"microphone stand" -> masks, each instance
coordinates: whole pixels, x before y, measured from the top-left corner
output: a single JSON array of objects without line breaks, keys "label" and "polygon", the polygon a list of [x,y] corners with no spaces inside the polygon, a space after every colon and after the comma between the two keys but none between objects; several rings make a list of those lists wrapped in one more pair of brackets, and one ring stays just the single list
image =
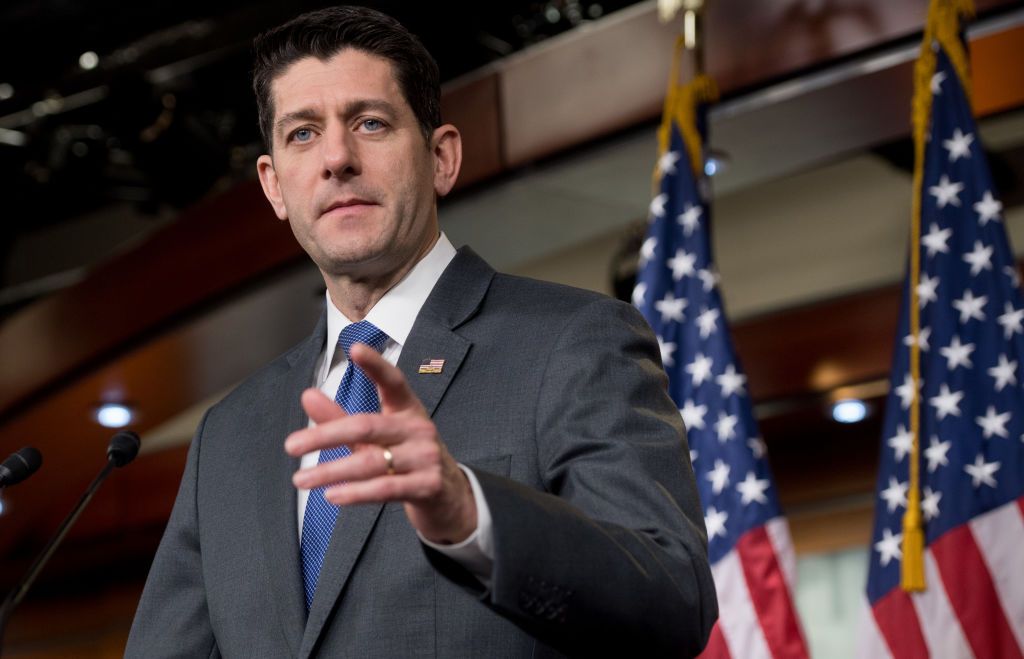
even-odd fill
[{"label": "microphone stand", "polygon": [[[51,539],[27,572],[7,596],[0,607],[0,656],[2,656],[4,636],[7,624],[14,610],[24,597],[41,571],[99,487],[114,468],[120,466],[114,455],[108,455],[108,462],[92,482],[71,512],[62,523],[57,532]],[[133,454],[128,461],[134,458]]]}]

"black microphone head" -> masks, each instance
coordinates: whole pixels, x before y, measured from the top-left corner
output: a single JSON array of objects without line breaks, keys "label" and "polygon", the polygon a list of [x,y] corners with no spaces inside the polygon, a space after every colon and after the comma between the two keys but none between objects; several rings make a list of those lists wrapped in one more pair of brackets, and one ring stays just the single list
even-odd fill
[{"label": "black microphone head", "polygon": [[129,431],[122,431],[113,436],[109,444],[107,452],[108,460],[113,463],[116,467],[122,467],[130,463],[137,456],[140,445],[140,441],[139,437],[136,433]]},{"label": "black microphone head", "polygon": [[7,486],[17,484],[32,475],[42,465],[42,454],[33,447],[24,447],[7,458],[0,467],[0,486]]}]

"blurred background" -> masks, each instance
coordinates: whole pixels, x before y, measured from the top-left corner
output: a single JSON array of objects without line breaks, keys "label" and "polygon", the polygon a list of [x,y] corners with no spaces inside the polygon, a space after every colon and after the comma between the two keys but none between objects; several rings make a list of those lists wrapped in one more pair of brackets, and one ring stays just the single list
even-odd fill
[{"label": "blurred background", "polygon": [[[261,150],[249,75],[252,36],[320,3],[153,1],[146,3],[9,0],[0,7],[0,179],[5,218],[0,224],[0,454],[36,445],[46,460],[37,476],[0,494],[0,590],[11,589],[106,460],[106,441],[122,424],[142,434],[140,459],[107,481],[10,623],[3,656],[120,656],[147,571],[173,501],[190,437],[203,411],[246,376],[308,334],[323,302],[323,281],[261,196],[253,163]],[[912,71],[928,4],[922,0],[714,0],[704,18],[706,68],[723,93],[710,113],[716,253],[725,300],[799,561],[798,604],[815,656],[848,656],[866,574],[882,413],[895,335],[910,213],[912,154],[909,125]],[[499,270],[577,285],[629,299],[651,192],[658,123],[678,24],[659,24],[655,3],[498,0],[494,2],[372,3],[415,31],[438,60],[444,82],[443,115],[462,130],[466,153],[459,186],[441,205],[441,225],[456,245],[469,244]],[[978,17],[968,31],[974,74],[974,107],[1013,245],[1024,246],[1024,5],[1016,0],[977,0]],[[864,418],[835,420],[832,403],[849,397],[864,401]]]}]

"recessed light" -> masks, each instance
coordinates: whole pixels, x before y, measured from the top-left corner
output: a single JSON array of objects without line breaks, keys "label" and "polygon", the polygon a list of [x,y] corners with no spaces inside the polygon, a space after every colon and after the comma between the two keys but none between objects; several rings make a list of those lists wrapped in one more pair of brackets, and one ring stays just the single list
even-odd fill
[{"label": "recessed light", "polygon": [[91,70],[97,67],[99,60],[98,55],[92,51],[88,51],[81,54],[79,58],[79,66],[85,70]]},{"label": "recessed light", "polygon": [[710,177],[723,173],[728,169],[730,161],[729,156],[723,152],[715,151],[709,151],[706,156],[704,164],[704,173]]},{"label": "recessed light", "polygon": [[122,404],[108,403],[98,407],[96,413],[96,419],[99,424],[108,428],[121,428],[125,427],[131,423],[133,419],[133,412],[131,408]]},{"label": "recessed light", "polygon": [[834,420],[841,423],[848,424],[856,423],[862,421],[867,415],[867,407],[865,403],[858,399],[844,399],[835,403],[832,408],[832,415]]}]

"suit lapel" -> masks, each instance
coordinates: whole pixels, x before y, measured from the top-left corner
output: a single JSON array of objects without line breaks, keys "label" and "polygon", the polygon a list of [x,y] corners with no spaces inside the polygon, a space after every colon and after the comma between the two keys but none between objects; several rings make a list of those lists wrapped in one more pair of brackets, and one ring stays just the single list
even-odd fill
[{"label": "suit lapel", "polygon": [[[398,365],[429,414],[433,414],[473,344],[452,331],[471,317],[480,306],[494,273],[488,265],[468,248],[462,248],[439,279],[416,319],[407,341],[402,350]],[[302,639],[299,656],[305,658],[313,653],[325,626],[383,509],[383,503],[345,507],[340,510],[318,581],[317,590]],[[417,367],[427,359],[444,359],[445,363],[440,374],[420,374]],[[292,515],[294,528],[295,507],[293,495]]]},{"label": "suit lapel", "polygon": [[264,435],[266,444],[262,449],[257,499],[260,536],[278,611],[278,619],[293,655],[298,655],[305,623],[305,608],[302,584],[297,518],[297,493],[291,482],[292,475],[299,467],[299,459],[290,457],[284,450],[283,443],[287,435],[306,426],[309,420],[300,406],[300,393],[312,383],[315,364],[324,344],[326,329],[326,316],[322,315],[312,336],[287,357],[291,366],[280,383],[281,398],[287,406],[287,413],[278,417],[279,422],[267,428]]},{"label": "suit lapel", "polygon": [[[428,414],[432,416],[445,392],[457,373],[471,345],[469,341],[446,329],[433,326],[419,327],[418,332],[411,333],[409,340],[403,348],[398,364],[414,392],[422,403]],[[426,361],[440,359],[445,361],[440,373],[419,373],[419,365]]]},{"label": "suit lapel", "polygon": [[[477,311],[490,284],[494,271],[469,248],[463,247],[438,281],[416,319],[406,344],[402,350],[398,365],[429,415],[433,415],[444,394],[458,372],[472,344],[454,331]],[[420,365],[435,359],[444,360],[440,373],[420,372]]]}]

